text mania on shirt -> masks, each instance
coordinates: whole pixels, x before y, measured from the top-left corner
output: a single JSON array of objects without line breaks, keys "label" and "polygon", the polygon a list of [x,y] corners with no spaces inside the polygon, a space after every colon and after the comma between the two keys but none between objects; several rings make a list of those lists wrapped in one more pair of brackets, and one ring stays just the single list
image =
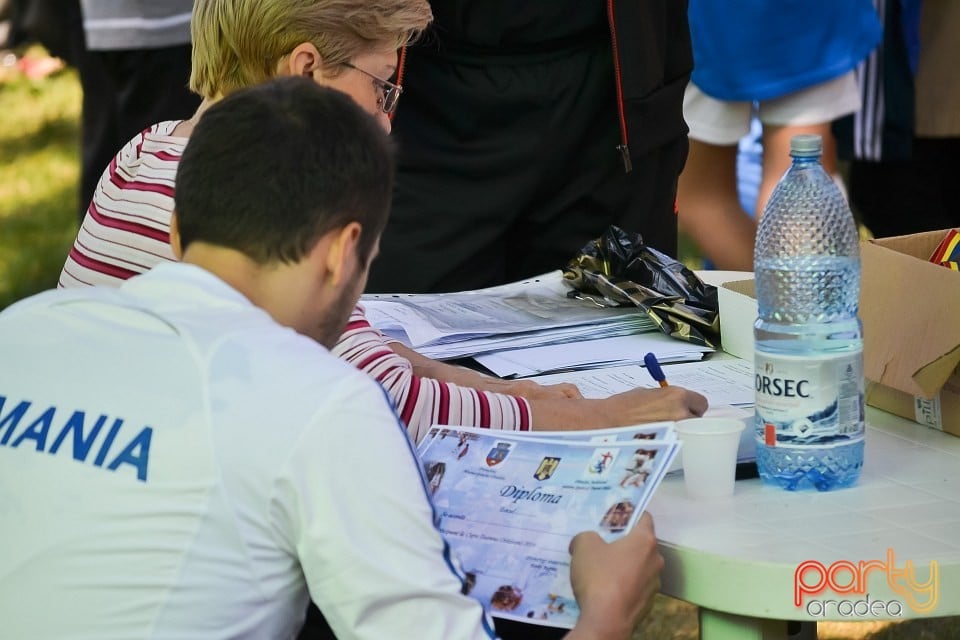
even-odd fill
[{"label": "text mania on shirt", "polygon": [[115,472],[128,465],[135,470],[137,479],[146,482],[148,473],[149,452],[153,430],[149,425],[138,428],[126,424],[123,418],[92,414],[88,416],[84,410],[37,405],[27,399],[16,402],[0,394],[0,446],[23,449],[32,449],[39,453],[66,455],[70,452],[74,460]]}]

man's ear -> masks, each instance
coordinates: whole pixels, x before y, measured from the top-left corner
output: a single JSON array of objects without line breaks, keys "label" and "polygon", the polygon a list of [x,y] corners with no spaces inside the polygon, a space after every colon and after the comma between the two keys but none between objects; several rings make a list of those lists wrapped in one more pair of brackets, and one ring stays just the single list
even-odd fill
[{"label": "man's ear", "polygon": [[318,50],[314,44],[305,42],[298,45],[291,52],[280,61],[278,68],[278,76],[306,76],[312,78],[315,72],[322,70],[323,62]]},{"label": "man's ear", "polygon": [[177,261],[181,261],[183,252],[181,244],[181,240],[179,230],[178,218],[175,210],[171,215],[169,234],[169,242],[174,256]]},{"label": "man's ear", "polygon": [[[348,278],[356,277],[357,269],[361,262],[357,252],[359,242],[362,235],[362,225],[354,220],[338,230],[331,231],[330,240],[325,258],[323,263],[326,270],[328,283],[336,287],[343,286]],[[318,243],[317,248],[321,247],[324,243]]]}]

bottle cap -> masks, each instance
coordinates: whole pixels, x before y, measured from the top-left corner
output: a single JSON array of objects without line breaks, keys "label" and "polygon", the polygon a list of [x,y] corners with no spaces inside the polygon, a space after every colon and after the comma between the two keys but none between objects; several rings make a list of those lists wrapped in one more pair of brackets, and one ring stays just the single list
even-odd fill
[{"label": "bottle cap", "polygon": [[790,152],[791,156],[800,156],[804,157],[817,156],[821,155],[822,151],[822,139],[820,135],[814,134],[801,134],[791,137]]}]

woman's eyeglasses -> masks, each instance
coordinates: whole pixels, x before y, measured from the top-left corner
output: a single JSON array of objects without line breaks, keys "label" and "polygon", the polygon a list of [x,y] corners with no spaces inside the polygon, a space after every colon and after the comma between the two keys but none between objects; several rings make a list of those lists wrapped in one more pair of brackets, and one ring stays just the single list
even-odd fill
[{"label": "woman's eyeglasses", "polygon": [[378,100],[378,106],[384,113],[389,114],[393,112],[403,90],[401,86],[379,77],[360,68],[348,62],[344,62],[343,65],[359,72],[371,78],[374,82],[377,89],[381,94]]}]

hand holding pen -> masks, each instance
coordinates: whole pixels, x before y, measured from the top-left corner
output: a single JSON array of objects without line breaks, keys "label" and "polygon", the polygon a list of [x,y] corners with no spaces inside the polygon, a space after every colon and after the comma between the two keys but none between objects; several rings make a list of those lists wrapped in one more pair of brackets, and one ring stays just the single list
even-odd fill
[{"label": "hand holding pen", "polygon": [[644,362],[647,369],[653,379],[658,382],[658,383],[661,388],[665,388],[669,386],[665,376],[655,354],[649,351],[644,357]]},{"label": "hand holding pen", "polygon": [[653,379],[659,384],[659,388],[638,387],[629,391],[610,396],[605,402],[618,406],[617,414],[619,418],[625,419],[627,424],[666,420],[678,420],[702,416],[708,407],[707,399],[699,393],[677,386],[672,386],[667,382],[666,377],[654,353],[647,353],[644,359],[645,366]]}]

